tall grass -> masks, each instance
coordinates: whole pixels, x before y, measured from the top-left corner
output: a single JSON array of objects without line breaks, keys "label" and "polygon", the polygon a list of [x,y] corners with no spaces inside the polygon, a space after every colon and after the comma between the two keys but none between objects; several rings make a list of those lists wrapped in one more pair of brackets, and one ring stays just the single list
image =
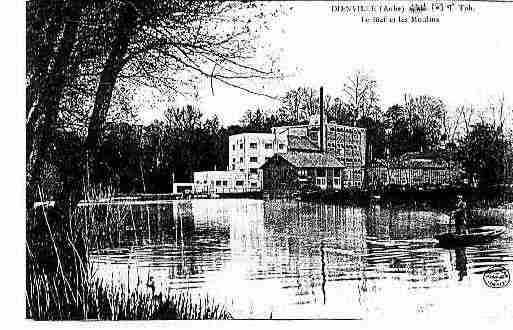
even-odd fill
[{"label": "tall grass", "polygon": [[[87,204],[94,201],[108,199],[114,192],[109,189],[89,189],[84,193],[86,205],[77,209],[70,217],[61,223],[52,223],[49,209],[44,203],[40,212],[27,212],[26,305],[26,317],[36,320],[133,320],[178,319],[229,319],[232,315],[210,297],[195,297],[185,292],[173,292],[169,290],[156,294],[139,279],[135,287],[95,278],[88,258],[90,251],[101,248],[106,245],[119,244],[121,232],[125,226],[125,219],[117,209],[111,206],[100,212],[99,209]],[[132,217],[131,222],[137,237],[137,227]],[[39,192],[41,201],[45,201],[43,194]],[[54,266],[49,268],[46,263]]]},{"label": "tall grass", "polygon": [[29,272],[26,293],[26,317],[35,320],[158,320],[181,319],[231,319],[231,314],[209,296],[194,298],[191,294],[186,292],[174,293],[168,290],[164,293],[154,294],[151,290],[141,287],[131,289],[119,284],[107,284],[102,280],[98,279],[85,283],[73,296],[66,290],[66,286],[59,275],[35,274]]}]

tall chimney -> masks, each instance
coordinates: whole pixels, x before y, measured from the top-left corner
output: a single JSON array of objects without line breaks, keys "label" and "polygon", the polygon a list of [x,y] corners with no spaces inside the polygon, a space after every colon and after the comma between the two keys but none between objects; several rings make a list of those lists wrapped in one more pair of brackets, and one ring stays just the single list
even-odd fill
[{"label": "tall chimney", "polygon": [[323,152],[324,152],[324,118],[323,99],[323,88],[321,85],[320,90],[320,117],[319,119],[320,123],[320,128],[319,132],[320,136],[320,151]]}]

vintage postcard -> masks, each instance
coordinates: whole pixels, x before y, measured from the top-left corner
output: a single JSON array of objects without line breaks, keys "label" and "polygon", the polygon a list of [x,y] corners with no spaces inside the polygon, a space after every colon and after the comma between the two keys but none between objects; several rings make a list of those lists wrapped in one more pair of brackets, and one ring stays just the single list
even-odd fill
[{"label": "vintage postcard", "polygon": [[496,324],[513,320],[513,105],[513,3],[505,1],[249,1],[239,2],[180,0],[31,0],[23,3],[26,18],[25,127],[25,318],[32,324],[39,320],[121,321],[126,320],[337,320],[337,327],[363,323],[404,324],[411,321],[425,324]]}]

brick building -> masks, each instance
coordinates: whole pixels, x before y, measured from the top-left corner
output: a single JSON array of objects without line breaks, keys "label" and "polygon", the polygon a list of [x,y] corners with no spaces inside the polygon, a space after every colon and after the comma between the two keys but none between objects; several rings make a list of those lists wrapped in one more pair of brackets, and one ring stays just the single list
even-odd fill
[{"label": "brick building", "polygon": [[447,160],[440,155],[433,153],[420,153],[406,153],[399,158],[389,161],[379,160],[370,165],[367,172],[368,186],[371,188],[381,188],[389,186],[400,186],[414,188],[427,188],[454,184],[458,182],[461,178],[462,171],[458,164]]},{"label": "brick building", "polygon": [[330,154],[317,152],[306,152],[290,151],[285,153],[277,153],[261,167],[263,180],[263,189],[266,191],[294,191],[309,187],[315,186],[323,190],[330,189],[336,190],[341,189],[344,179],[344,166],[337,158]]}]

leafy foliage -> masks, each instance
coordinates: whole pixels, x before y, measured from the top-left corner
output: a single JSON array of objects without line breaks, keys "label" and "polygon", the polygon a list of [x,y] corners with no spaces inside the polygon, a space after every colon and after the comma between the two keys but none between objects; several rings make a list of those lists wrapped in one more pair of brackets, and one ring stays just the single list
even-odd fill
[{"label": "leafy foliage", "polygon": [[469,176],[469,179],[475,178],[479,180],[479,185],[484,187],[499,183],[504,171],[504,156],[507,145],[502,131],[499,127],[495,127],[491,124],[482,122],[474,125],[468,135],[460,140],[458,151],[458,157]]}]

